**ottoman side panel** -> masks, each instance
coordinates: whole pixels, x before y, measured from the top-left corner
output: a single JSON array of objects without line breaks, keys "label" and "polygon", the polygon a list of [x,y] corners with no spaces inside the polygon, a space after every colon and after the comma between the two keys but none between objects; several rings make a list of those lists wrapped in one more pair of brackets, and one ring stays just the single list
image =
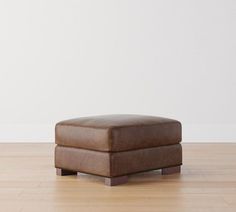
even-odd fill
[{"label": "ottoman side panel", "polygon": [[88,173],[97,175],[106,176],[110,177],[110,158],[109,153],[88,150],[76,148],[66,147],[60,146],[56,146],[55,151],[55,167],[73,171]]},{"label": "ottoman side panel", "polygon": [[155,124],[151,125],[143,125],[123,127],[115,127],[111,129],[111,136],[113,139],[111,146],[112,151],[116,152],[130,150],[148,148],[156,147],[161,146],[172,145],[180,143],[182,139],[182,127],[180,122],[176,121]]},{"label": "ottoman side panel", "polygon": [[175,144],[177,145],[172,145],[159,147],[149,148],[137,150],[120,152],[112,153],[111,156],[111,176],[119,176],[145,171],[159,169],[166,167],[182,165],[182,148],[181,144]]},{"label": "ottoman side panel", "polygon": [[55,130],[55,140],[56,144],[63,146],[72,147],[95,150],[100,151],[109,151],[110,147],[110,133],[109,129],[103,128],[84,127],[62,124],[57,124]]}]

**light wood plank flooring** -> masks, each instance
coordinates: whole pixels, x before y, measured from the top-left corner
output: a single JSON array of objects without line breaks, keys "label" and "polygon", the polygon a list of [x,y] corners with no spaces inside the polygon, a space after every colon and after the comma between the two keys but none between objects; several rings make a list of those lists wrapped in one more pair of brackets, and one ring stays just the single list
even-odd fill
[{"label": "light wood plank flooring", "polygon": [[0,211],[6,212],[8,211],[19,212],[17,211],[44,212],[48,211],[57,212],[83,211],[116,212],[132,211],[139,212],[152,212],[156,211],[165,212],[169,211],[180,212],[236,212],[236,144],[183,144],[184,162],[181,175],[162,176],[159,171],[155,171],[143,173],[131,176],[128,183],[115,187],[108,187],[103,184],[103,178],[88,175],[59,177],[55,175],[55,171],[53,163],[54,144],[0,144]]}]

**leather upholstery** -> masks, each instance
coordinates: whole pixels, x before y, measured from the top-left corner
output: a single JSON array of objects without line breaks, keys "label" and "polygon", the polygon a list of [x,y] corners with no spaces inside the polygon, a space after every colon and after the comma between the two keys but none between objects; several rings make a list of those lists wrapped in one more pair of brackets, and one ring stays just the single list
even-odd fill
[{"label": "leather upholstery", "polygon": [[176,144],[174,145],[164,146],[149,148],[128,151],[120,152],[102,152],[83,149],[69,147],[57,146],[55,150],[55,164],[56,168],[60,168],[64,169],[69,170],[87,173],[108,177],[114,177],[144,171],[158,169],[166,167],[177,166],[182,164],[182,148],[180,144]]},{"label": "leather upholstery", "polygon": [[181,123],[176,120],[152,116],[134,115],[105,115],[103,116],[85,117],[83,118],[73,119],[60,122],[56,125],[56,144],[67,147],[73,147],[91,150],[110,152],[116,152],[147,148],[178,144],[181,140]]}]

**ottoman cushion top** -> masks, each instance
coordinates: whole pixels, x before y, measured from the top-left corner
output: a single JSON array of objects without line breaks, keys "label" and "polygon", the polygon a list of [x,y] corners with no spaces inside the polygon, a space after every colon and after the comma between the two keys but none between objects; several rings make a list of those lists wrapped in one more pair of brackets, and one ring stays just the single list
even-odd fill
[{"label": "ottoman cushion top", "polygon": [[85,117],[63,121],[58,123],[56,126],[56,141],[57,145],[79,148],[94,150],[98,151],[115,152],[138,149],[147,148],[170,145],[179,143],[181,140],[181,122],[171,119],[151,116],[118,114],[120,115],[105,115],[101,116]]}]

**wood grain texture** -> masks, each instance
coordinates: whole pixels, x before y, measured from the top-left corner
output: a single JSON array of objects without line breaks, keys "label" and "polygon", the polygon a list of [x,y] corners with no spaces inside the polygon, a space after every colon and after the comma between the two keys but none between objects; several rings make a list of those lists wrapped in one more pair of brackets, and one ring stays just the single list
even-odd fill
[{"label": "wood grain texture", "polygon": [[133,211],[140,212],[146,211],[150,212],[154,211],[169,212],[236,212],[236,144],[189,144],[183,144],[184,159],[181,174],[167,175],[161,175],[161,171],[153,171],[129,176],[129,181],[125,184],[113,187],[104,186],[104,178],[85,174],[67,176],[61,177],[55,175],[54,160],[53,156],[54,152],[54,144],[0,144],[0,199],[1,211],[8,212],[33,212],[43,211],[46,212],[72,212],[76,211],[91,212],[106,212],[111,211],[116,212]]}]

